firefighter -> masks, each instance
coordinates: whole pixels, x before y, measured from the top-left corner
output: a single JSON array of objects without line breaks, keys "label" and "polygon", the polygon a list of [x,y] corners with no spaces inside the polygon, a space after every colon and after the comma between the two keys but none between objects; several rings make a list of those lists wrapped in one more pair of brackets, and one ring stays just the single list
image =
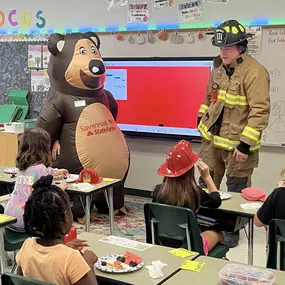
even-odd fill
[{"label": "firefighter", "polygon": [[246,33],[245,29],[237,20],[228,20],[215,29],[212,44],[216,47],[220,47],[220,56],[214,60],[214,67],[211,73],[209,81],[207,85],[207,92],[206,97],[198,112],[198,129],[203,139],[201,154],[202,159],[209,165],[215,184],[219,188],[224,175],[226,173],[228,191],[239,192],[243,189],[251,186],[251,177],[253,173],[253,169],[258,166],[262,131],[267,127],[269,118],[270,106],[270,99],[269,94],[270,82],[268,70],[248,54],[247,43],[248,45],[248,38],[252,36]]}]

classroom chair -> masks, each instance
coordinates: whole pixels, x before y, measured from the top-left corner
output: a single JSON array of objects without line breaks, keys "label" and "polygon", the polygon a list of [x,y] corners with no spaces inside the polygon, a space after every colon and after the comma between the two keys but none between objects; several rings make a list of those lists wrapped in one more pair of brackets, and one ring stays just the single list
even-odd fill
[{"label": "classroom chair", "polygon": [[[156,203],[146,203],[144,206],[144,210],[146,229],[146,242],[148,243],[166,246],[176,248],[185,248],[192,251],[197,252],[201,255],[204,255],[203,245],[195,214],[190,209],[186,208]],[[226,245],[218,244],[209,254],[208,256],[219,258],[225,257],[229,249]]]},{"label": "classroom chair", "polygon": [[269,224],[268,235],[268,246],[267,263],[267,267],[272,269],[285,270],[285,220],[277,219],[272,219]]},{"label": "classroom chair", "polygon": [[[16,253],[21,247],[24,242],[29,236],[25,233],[20,233],[12,231],[7,228],[5,228],[4,233],[4,246],[5,252],[14,252],[14,264],[12,270],[12,272],[14,272],[17,266],[15,260]],[[10,261],[11,262],[8,258],[8,265],[10,265]]]},{"label": "classroom chair", "polygon": [[1,277],[2,285],[53,285],[53,284],[35,280],[21,276],[10,273],[4,273]]}]

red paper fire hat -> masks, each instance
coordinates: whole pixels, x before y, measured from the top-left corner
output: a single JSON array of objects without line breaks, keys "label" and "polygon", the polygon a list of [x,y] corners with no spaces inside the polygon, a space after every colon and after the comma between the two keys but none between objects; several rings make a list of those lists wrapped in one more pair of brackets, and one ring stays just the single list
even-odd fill
[{"label": "red paper fire hat", "polygon": [[89,168],[85,168],[80,172],[79,177],[77,181],[77,182],[81,183],[85,183],[96,184],[101,183],[103,180],[94,169]]}]

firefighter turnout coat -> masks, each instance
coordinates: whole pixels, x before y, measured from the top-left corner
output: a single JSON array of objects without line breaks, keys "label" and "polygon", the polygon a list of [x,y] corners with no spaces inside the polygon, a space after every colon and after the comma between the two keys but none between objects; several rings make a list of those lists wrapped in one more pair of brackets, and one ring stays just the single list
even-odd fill
[{"label": "firefighter turnout coat", "polygon": [[[270,107],[270,100],[269,93],[270,83],[269,74],[265,67],[258,62],[246,52],[237,59],[231,64],[230,68],[235,68],[233,73],[230,77],[222,64],[212,70],[208,84],[206,97],[199,110],[198,116],[202,117],[198,126],[198,129],[203,139],[212,143],[216,147],[232,151],[239,145],[240,141],[245,143],[250,146],[250,152],[256,151],[260,148],[262,131],[267,127],[269,119]],[[221,125],[218,127],[218,132],[214,131],[219,120]]]}]

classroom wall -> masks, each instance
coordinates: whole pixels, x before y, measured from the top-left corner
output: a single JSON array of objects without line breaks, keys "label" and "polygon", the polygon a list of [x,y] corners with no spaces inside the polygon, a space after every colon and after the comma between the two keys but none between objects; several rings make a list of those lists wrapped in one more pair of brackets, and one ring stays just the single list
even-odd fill
[{"label": "classroom wall", "polygon": [[[144,139],[135,139],[131,138],[127,140],[131,151],[131,165],[128,177],[126,183],[126,187],[137,189],[151,190],[153,186],[161,181],[161,177],[156,174],[156,170],[164,160],[168,151],[175,143],[175,141],[167,141]],[[194,45],[189,44],[175,45],[168,42],[159,41],[153,45],[149,44],[141,45],[131,45],[127,43],[127,35],[124,42],[120,42],[116,41],[115,36],[109,35],[101,36],[102,42],[102,56],[113,57],[157,56],[215,56],[218,51],[210,45],[210,37],[207,36],[201,41],[197,39],[197,34],[195,34],[196,40]],[[278,181],[280,172],[283,167],[285,168],[285,149],[276,147],[262,147],[260,154],[260,161],[259,168],[254,172],[253,179],[253,185],[261,188],[270,193]],[[200,144],[195,144],[193,148],[197,152],[199,152]],[[223,183],[222,188],[225,189],[225,183]]]}]

